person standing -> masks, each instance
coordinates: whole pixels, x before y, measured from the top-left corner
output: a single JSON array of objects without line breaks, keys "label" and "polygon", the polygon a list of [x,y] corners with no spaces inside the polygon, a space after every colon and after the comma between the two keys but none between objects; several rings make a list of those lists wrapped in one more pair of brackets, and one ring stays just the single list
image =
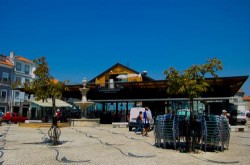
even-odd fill
[{"label": "person standing", "polygon": [[136,122],[137,120],[137,128],[135,129],[135,133],[137,133],[139,131],[143,132],[142,131],[143,127],[142,129],[142,119],[143,121],[142,115],[142,111],[140,111],[138,116],[137,117]]},{"label": "person standing", "polygon": [[149,126],[150,126],[149,121],[148,107],[145,107],[145,110],[143,114],[143,121],[144,127],[143,136],[148,136]]},{"label": "person standing", "polygon": [[222,110],[222,114],[221,115],[222,119],[228,123],[229,123],[227,111],[226,110]]},{"label": "person standing", "polygon": [[58,122],[60,123],[61,115],[60,109],[57,109],[56,115],[57,117]]},{"label": "person standing", "polygon": [[171,110],[169,109],[167,114],[165,115],[165,119],[168,120],[172,120],[172,115],[173,115]]},{"label": "person standing", "polygon": [[221,116],[227,117],[227,111],[226,110],[222,110],[222,112]]}]

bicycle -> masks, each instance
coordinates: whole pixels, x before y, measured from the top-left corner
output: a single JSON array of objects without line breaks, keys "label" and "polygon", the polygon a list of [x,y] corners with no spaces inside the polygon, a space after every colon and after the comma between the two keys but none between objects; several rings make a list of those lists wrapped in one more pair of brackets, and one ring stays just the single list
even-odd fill
[{"label": "bicycle", "polygon": [[50,137],[50,141],[51,140],[53,145],[58,145],[59,143],[59,136],[61,135],[61,131],[59,127],[56,125],[52,125],[50,129],[48,131],[48,136]]}]

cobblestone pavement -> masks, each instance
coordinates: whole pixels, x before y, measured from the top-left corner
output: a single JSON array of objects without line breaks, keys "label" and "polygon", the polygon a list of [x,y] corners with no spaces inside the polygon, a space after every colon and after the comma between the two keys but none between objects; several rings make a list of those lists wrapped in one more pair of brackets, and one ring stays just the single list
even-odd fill
[{"label": "cobblestone pavement", "polygon": [[128,128],[112,128],[112,125],[102,125],[99,127],[73,127],[61,128],[60,142],[63,144],[57,146],[53,146],[49,143],[48,130],[48,128],[28,128],[20,127],[16,124],[0,126],[0,164],[13,165],[20,165],[18,164],[28,165],[53,164],[51,165],[64,164],[84,164],[102,165],[107,164],[113,165],[122,164],[130,165],[137,164],[159,165],[172,164],[190,164],[194,165],[207,164],[250,164],[250,131],[242,132],[231,132],[230,146],[228,150],[216,152],[183,153],[170,149],[158,148],[154,146],[154,136],[152,130],[149,134],[149,137],[145,137],[128,131]]}]

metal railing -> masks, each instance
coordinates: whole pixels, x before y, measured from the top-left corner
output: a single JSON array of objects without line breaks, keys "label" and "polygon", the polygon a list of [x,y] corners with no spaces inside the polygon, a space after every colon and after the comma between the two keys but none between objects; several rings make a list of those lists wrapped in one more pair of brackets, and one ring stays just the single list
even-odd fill
[{"label": "metal railing", "polygon": [[0,97],[0,102],[3,103],[7,103],[8,101],[7,97]]},{"label": "metal railing", "polygon": [[99,83],[97,88],[100,90],[119,90],[123,88],[123,86],[122,86],[124,82],[120,82],[117,81],[113,82],[109,82],[103,83]]},{"label": "metal railing", "polygon": [[14,101],[11,103],[15,106],[18,106],[29,105],[29,103],[28,99],[20,99],[16,101]]},{"label": "metal railing", "polygon": [[11,85],[11,83],[10,79],[6,79],[8,80],[1,78],[0,79],[0,84]]}]

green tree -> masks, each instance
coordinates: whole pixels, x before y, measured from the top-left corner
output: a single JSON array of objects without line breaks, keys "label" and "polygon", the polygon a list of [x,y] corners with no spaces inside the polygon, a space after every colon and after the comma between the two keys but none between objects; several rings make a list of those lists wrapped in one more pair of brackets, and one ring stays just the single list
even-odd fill
[{"label": "green tree", "polygon": [[69,81],[60,82],[52,77],[49,73],[49,67],[45,57],[41,57],[33,61],[36,65],[36,69],[34,72],[35,76],[36,74],[36,79],[32,82],[28,82],[23,84],[24,91],[29,91],[27,92],[32,93],[35,95],[35,99],[37,100],[41,100],[45,101],[49,98],[53,99],[52,100],[52,114],[55,113],[56,109],[56,98],[60,98],[62,96],[62,92],[67,89],[66,87],[66,83]]},{"label": "green tree", "polygon": [[179,94],[184,95],[184,96],[189,98],[190,104],[190,131],[188,132],[187,143],[187,150],[190,151],[191,149],[194,150],[194,143],[191,147],[190,141],[191,133],[193,136],[194,132],[194,126],[193,103],[193,99],[197,97],[200,97],[202,93],[206,92],[209,88],[210,84],[206,80],[206,76],[207,74],[211,74],[214,78],[218,78],[217,71],[222,70],[222,62],[219,60],[215,58],[208,60],[207,63],[199,65],[194,65],[187,69],[182,72],[177,71],[176,69],[172,67],[165,71],[164,73],[166,76],[167,81],[169,85],[168,84],[167,92],[170,94]]}]

